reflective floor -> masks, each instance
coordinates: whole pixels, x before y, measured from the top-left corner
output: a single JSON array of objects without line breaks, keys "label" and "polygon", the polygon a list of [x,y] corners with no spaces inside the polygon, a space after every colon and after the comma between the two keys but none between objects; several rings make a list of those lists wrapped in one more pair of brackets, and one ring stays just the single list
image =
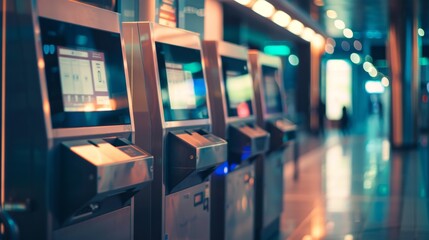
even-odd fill
[{"label": "reflective floor", "polygon": [[299,159],[299,178],[294,180],[294,169],[292,161],[286,165],[285,182],[284,210],[281,221],[281,233],[284,239],[297,239],[301,240],[322,239],[339,239],[343,240],[362,239],[429,239],[429,201],[428,197],[429,189],[429,153],[427,145],[428,137],[422,137],[418,148],[411,150],[391,150],[389,141],[385,136],[385,128],[376,117],[368,119],[368,124],[363,131],[348,134],[344,136],[337,132],[329,132],[326,137],[320,139],[319,145],[301,155]]}]

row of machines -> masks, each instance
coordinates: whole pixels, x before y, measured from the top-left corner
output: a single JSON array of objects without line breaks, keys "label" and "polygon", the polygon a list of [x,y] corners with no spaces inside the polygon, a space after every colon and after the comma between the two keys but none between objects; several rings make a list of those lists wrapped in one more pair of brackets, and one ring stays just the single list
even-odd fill
[{"label": "row of machines", "polygon": [[11,1],[7,3],[13,10],[7,15],[5,76],[4,107],[2,130],[4,134],[2,204],[19,226],[21,239],[45,239],[49,240],[88,239],[127,240],[134,239],[267,239],[279,230],[283,191],[283,167],[287,146],[295,137],[295,126],[284,118],[284,98],[282,88],[280,59],[228,43],[213,41],[201,41],[198,34],[146,22],[132,22],[121,25],[117,13],[66,0]]}]

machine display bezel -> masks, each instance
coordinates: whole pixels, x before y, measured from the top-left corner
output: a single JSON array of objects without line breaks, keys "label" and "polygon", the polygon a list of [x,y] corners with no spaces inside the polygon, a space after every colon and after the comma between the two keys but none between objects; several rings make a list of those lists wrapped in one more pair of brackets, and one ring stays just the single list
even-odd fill
[{"label": "machine display bezel", "polygon": [[[155,46],[157,57],[159,84],[163,117],[165,122],[176,122],[176,123],[195,120],[204,120],[209,119],[208,99],[202,60],[201,54],[201,50],[183,46],[179,46],[163,42],[159,42],[155,41]],[[171,70],[168,65],[173,65],[180,66],[182,70],[176,69],[180,73],[188,73],[192,79],[194,98],[195,107],[185,108],[175,108],[171,102],[171,98],[173,97],[169,91],[172,90],[168,77],[168,70]],[[187,70],[185,66],[191,66],[198,67],[197,70],[192,71],[192,69]]]},{"label": "machine display bezel", "polygon": [[[41,17],[39,17],[41,40],[42,50],[45,66],[46,81],[50,106],[51,125],[53,129],[62,129],[92,127],[98,127],[120,125],[131,125],[131,120],[125,68],[123,60],[123,54],[122,41],[119,32],[112,32],[68,22]],[[66,111],[63,104],[59,65],[59,58],[55,51],[60,48],[66,48],[86,51],[101,52],[105,54],[106,71],[108,80],[110,98],[117,104],[115,109],[110,111]]]}]

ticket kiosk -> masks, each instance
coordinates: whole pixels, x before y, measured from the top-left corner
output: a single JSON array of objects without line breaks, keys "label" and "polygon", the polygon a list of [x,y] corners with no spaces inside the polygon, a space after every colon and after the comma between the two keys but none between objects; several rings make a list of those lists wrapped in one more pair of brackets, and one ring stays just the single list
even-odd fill
[{"label": "ticket kiosk", "polygon": [[282,63],[280,58],[263,54],[252,49],[249,54],[253,79],[255,84],[255,92],[258,124],[271,134],[270,148],[263,160],[258,158],[256,166],[257,171],[256,175],[258,180],[256,186],[256,216],[255,237],[259,239],[268,239],[279,231],[280,216],[283,208],[283,167],[286,160],[286,153],[288,146],[292,144],[296,134],[296,126],[285,118],[285,100],[282,81]]},{"label": "ticket kiosk", "polygon": [[269,134],[256,124],[256,112],[254,104],[254,94],[252,78],[249,71],[248,56],[247,48],[224,42],[210,41],[204,41],[204,51],[207,68],[207,76],[210,101],[215,103],[211,109],[212,116],[217,116],[212,119],[214,133],[228,140],[228,162],[220,166],[212,175],[212,226],[211,239],[215,240],[222,239],[253,239],[253,234],[255,215],[255,160],[262,157],[269,147]]},{"label": "ticket kiosk", "polygon": [[49,240],[92,239],[124,240],[133,238],[133,195],[151,181],[153,157],[133,144],[134,128],[125,61],[118,14],[72,1],[55,0],[25,1],[8,1],[6,56],[6,72],[5,123],[1,131],[5,134],[4,163],[5,168],[4,199],[3,208],[8,211],[19,227],[21,239],[44,239]]},{"label": "ticket kiosk", "polygon": [[136,205],[142,204],[141,211],[136,211],[136,215],[146,216],[145,212],[151,211],[150,225],[144,224],[140,225],[136,223],[136,227],[142,231],[140,235],[149,239],[209,239],[210,233],[210,201],[211,201],[209,176],[217,166],[226,161],[227,147],[227,142],[211,133],[212,123],[209,100],[207,94],[206,81],[200,40],[197,34],[182,30],[145,22],[124,23],[123,28],[127,51],[127,57],[130,63],[130,71],[133,87],[133,98],[136,105],[136,114],[140,114],[142,118],[149,117],[152,123],[151,129],[137,127],[137,144],[146,145],[150,142],[146,139],[139,140],[139,135],[152,130],[151,151],[155,156],[154,175],[154,180],[151,191],[151,202],[140,201],[136,200]]}]

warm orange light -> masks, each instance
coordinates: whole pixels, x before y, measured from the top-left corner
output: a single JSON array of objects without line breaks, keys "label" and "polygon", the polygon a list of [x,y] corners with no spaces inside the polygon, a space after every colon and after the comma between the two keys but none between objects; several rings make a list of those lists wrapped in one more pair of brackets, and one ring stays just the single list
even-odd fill
[{"label": "warm orange light", "polygon": [[294,21],[293,19],[289,25],[288,25],[287,29],[292,33],[296,35],[300,35],[304,29],[304,25],[299,21],[294,19]]},{"label": "warm orange light", "polygon": [[312,29],[308,27],[305,27],[300,36],[302,36],[300,37],[306,41],[310,42],[313,38],[315,34],[315,31]]},{"label": "warm orange light", "polygon": [[257,13],[266,18],[270,17],[274,14],[275,10],[274,6],[270,3],[264,0],[257,0],[252,7],[252,10]]},{"label": "warm orange light", "polygon": [[286,13],[280,10],[278,11],[276,11],[273,16],[272,19],[273,22],[282,27],[287,27],[290,23],[291,21],[291,17]]}]

